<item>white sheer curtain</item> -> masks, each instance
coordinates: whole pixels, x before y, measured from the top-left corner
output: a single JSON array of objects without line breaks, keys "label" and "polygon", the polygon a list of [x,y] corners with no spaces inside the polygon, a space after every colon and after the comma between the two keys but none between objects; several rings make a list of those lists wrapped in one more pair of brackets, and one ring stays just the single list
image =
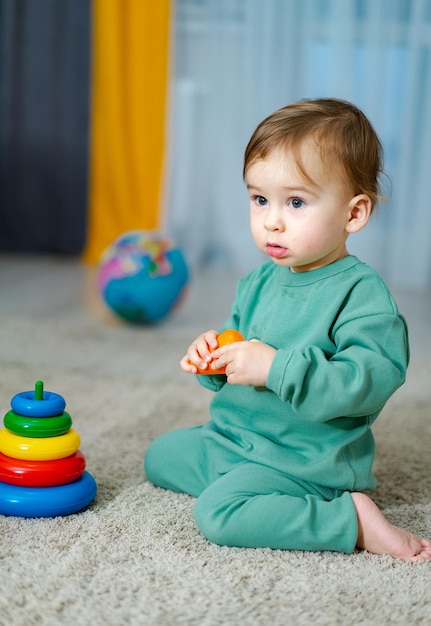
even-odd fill
[{"label": "white sheer curtain", "polygon": [[429,189],[431,174],[431,0],[176,0],[175,47],[172,94],[171,143],[166,210],[166,230],[184,250],[192,266],[216,263],[245,273],[262,260],[251,241],[248,224],[248,199],[242,180],[242,157],[247,142],[256,125],[268,114],[287,103],[303,98],[332,96],[352,100],[367,113],[383,141],[385,152],[385,168],[391,182],[389,202],[381,208],[363,232],[350,238],[349,250],[373,265],[393,287],[431,288],[431,196]]}]

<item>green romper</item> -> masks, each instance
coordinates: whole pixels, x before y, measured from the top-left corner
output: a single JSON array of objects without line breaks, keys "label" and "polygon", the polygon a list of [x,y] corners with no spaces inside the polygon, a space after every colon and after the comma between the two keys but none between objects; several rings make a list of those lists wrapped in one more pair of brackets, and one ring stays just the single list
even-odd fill
[{"label": "green romper", "polygon": [[191,494],[197,498],[194,513],[197,526],[209,540],[222,545],[281,549],[332,550],[350,553],[355,549],[358,530],[356,512],[350,492],[372,489],[377,484],[372,470],[375,447],[371,427],[387,400],[404,381],[409,357],[408,338],[406,323],[383,281],[373,269],[353,256],[348,256],[332,264],[309,272],[297,273],[268,261],[239,282],[231,316],[223,328],[237,328],[247,340],[257,339],[277,349],[265,387],[230,385],[224,375],[198,376],[199,383],[216,392],[210,406],[211,420],[201,426],[172,431],[157,438],[148,448],[145,459],[145,470],[149,480],[164,488]]}]

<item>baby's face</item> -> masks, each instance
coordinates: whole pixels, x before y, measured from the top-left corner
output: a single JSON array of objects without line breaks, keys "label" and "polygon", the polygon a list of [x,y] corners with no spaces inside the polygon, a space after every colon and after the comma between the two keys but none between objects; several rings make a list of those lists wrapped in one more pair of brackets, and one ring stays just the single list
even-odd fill
[{"label": "baby's face", "polygon": [[299,169],[292,154],[281,149],[274,150],[266,158],[258,160],[251,164],[246,173],[246,181],[250,199],[250,215],[252,236],[259,250],[270,257],[276,264],[289,267],[298,272],[309,271],[336,261],[347,254],[346,243],[348,232],[346,228],[351,216],[353,200],[341,178],[332,171],[326,173],[317,150],[305,147],[301,155],[303,167],[313,182],[306,179]]}]

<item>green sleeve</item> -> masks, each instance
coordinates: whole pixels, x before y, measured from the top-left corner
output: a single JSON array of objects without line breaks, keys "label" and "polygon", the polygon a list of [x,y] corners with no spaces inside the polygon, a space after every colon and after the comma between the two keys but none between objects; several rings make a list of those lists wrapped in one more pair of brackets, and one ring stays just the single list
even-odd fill
[{"label": "green sleeve", "polygon": [[216,392],[220,390],[224,385],[227,381],[227,377],[223,374],[209,375],[205,375],[198,374],[196,377],[199,383],[204,387],[212,391]]},{"label": "green sleeve", "polygon": [[336,348],[334,355],[328,355],[321,349],[314,346],[303,349],[279,349],[274,359],[268,378],[267,387],[278,395],[282,401],[290,403],[297,415],[307,420],[322,422],[341,416],[359,416],[370,415],[379,411],[394,392],[404,382],[408,360],[408,344],[407,329],[404,318],[398,314],[386,313],[347,320],[337,328],[333,338]]}]

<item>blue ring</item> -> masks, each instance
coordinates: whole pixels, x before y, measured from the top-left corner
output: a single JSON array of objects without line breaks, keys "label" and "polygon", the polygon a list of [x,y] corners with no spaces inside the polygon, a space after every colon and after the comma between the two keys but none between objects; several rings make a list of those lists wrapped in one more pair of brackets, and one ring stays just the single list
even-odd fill
[{"label": "blue ring", "polygon": [[29,417],[50,417],[60,415],[64,411],[66,404],[65,400],[61,395],[47,391],[43,391],[43,400],[35,400],[35,390],[16,394],[11,401],[11,406],[14,412],[21,415]]},{"label": "blue ring", "polygon": [[12,516],[31,518],[44,517],[51,517],[67,515],[80,511],[90,504],[96,496],[97,490],[96,481],[90,473],[85,471],[79,479],[69,484],[49,487],[22,487],[0,482],[0,514]]}]

